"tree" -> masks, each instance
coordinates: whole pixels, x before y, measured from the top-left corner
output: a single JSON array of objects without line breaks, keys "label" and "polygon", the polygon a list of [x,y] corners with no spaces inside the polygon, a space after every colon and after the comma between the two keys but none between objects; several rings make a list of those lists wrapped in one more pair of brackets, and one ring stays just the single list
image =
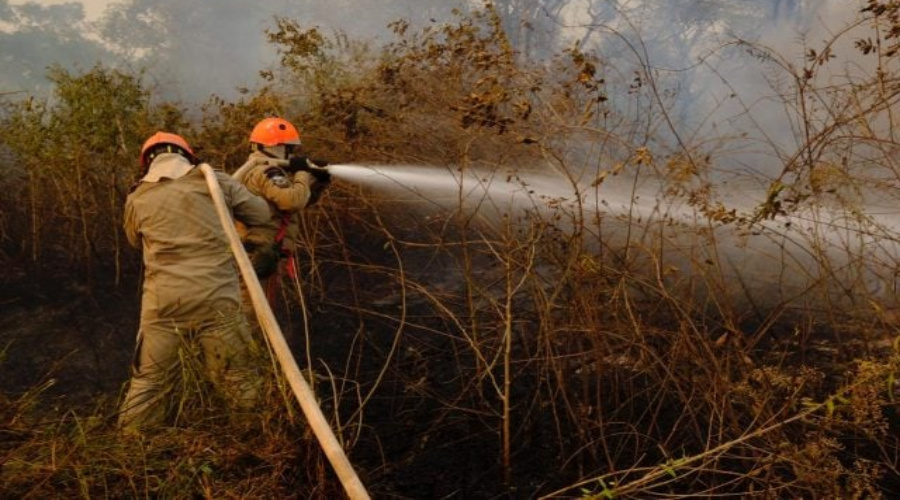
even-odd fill
[{"label": "tree", "polygon": [[179,113],[164,105],[150,108],[148,92],[142,86],[139,75],[97,65],[89,71],[75,74],[59,66],[53,67],[48,74],[54,89],[52,97],[21,100],[7,104],[6,115],[0,126],[0,141],[10,154],[0,166],[4,170],[2,191],[12,193],[4,202],[3,211],[10,215],[10,223],[4,229],[6,240],[17,244],[3,248],[3,253],[12,260],[29,263],[33,270],[57,271],[66,267],[69,277],[78,274],[89,284],[102,267],[105,275],[119,277],[125,257],[121,235],[121,213],[125,195],[136,174],[136,161],[143,139],[158,128],[178,130],[184,126]]},{"label": "tree", "polygon": [[861,40],[856,44],[864,54],[874,53],[881,56],[889,57],[893,57],[900,53],[900,2],[893,0],[868,0],[865,7],[862,8],[862,12],[868,14],[874,23],[882,23],[887,27],[883,31],[883,38],[887,43],[883,45],[879,43],[876,45],[872,39]]}]

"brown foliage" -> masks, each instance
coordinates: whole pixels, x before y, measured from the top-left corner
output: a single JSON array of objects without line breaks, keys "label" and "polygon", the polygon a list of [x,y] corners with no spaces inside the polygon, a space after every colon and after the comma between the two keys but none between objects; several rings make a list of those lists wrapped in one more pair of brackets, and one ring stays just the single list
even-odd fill
[{"label": "brown foliage", "polygon": [[[677,496],[876,497],[896,485],[896,398],[897,347],[883,344],[893,333],[884,314],[857,318],[788,314],[785,307],[749,313],[730,304],[726,293],[741,285],[722,281],[716,262],[691,254],[684,273],[662,261],[662,234],[674,224],[629,224],[621,241],[610,238],[622,220],[573,200],[545,199],[551,209],[502,214],[487,223],[461,209],[420,213],[356,185],[338,183],[303,219],[302,273],[282,294],[284,311],[331,419],[365,470],[365,482],[384,497],[401,488],[411,496],[494,496],[513,491],[524,496],[648,497]],[[756,211],[739,215],[717,196],[707,174],[716,162],[687,143],[674,153],[656,152],[650,143],[632,144],[632,123],[618,131],[599,56],[575,46],[550,62],[528,61],[511,49],[495,9],[488,8],[415,33],[403,21],[393,24],[396,40],[377,50],[339,34],[330,37],[285,18],[268,34],[281,53],[283,69],[266,75],[268,85],[231,103],[213,96],[204,106],[202,120],[191,124],[175,104],[153,104],[135,76],[99,68],[78,76],[58,73],[58,103],[25,101],[9,106],[3,130],[7,175],[1,222],[4,261],[24,260],[39,268],[58,258],[88,276],[98,275],[97,263],[127,263],[137,255],[123,249],[119,232],[121,206],[142,137],[159,127],[182,132],[212,164],[232,169],[244,160],[248,130],[261,117],[276,113],[298,124],[308,149],[333,161],[434,165],[517,181],[519,170],[554,171],[574,186],[585,171],[597,191],[619,175],[654,175],[665,181],[665,194],[698,209],[705,229],[777,218],[812,200],[851,200],[858,173],[877,167],[890,176],[892,144],[866,127],[871,116],[889,113],[896,97],[877,91],[885,79],[840,89],[817,87],[816,74],[831,61],[828,48],[812,52],[804,68],[783,65],[797,92],[785,97],[809,140],[785,162]],[[15,457],[15,493],[95,492],[99,495],[170,493],[167,484],[197,496],[289,494],[296,485],[334,487],[309,441],[296,438],[295,409],[273,394],[272,408],[243,422],[264,427],[260,434],[194,407],[199,416],[223,427],[193,427],[173,444],[160,437],[144,456],[87,447],[96,428],[69,418],[53,429],[74,429],[71,435],[51,432],[4,444],[4,458]],[[23,434],[20,407],[8,398],[0,402],[10,430]],[[56,469],[27,464],[59,464],[41,452],[48,441],[55,449],[77,442]],[[877,153],[856,164],[840,156],[861,140]],[[633,92],[652,91],[652,72],[637,75]],[[875,16],[889,15],[892,4],[872,1],[869,9]],[[825,102],[826,122],[802,105]],[[701,249],[714,242],[699,230],[694,243]],[[230,439],[232,429],[254,447]]]}]

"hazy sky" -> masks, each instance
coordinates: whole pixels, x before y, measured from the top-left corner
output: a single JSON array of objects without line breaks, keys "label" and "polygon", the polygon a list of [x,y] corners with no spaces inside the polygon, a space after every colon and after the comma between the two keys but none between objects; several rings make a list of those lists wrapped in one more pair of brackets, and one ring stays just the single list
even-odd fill
[{"label": "hazy sky", "polygon": [[67,3],[80,3],[84,6],[86,17],[90,20],[94,20],[102,13],[104,8],[108,5],[115,2],[111,0],[84,0],[80,1],[66,0],[11,0],[8,2],[12,5],[18,5],[26,3],[34,3],[45,6]]},{"label": "hazy sky", "polygon": [[[649,0],[618,3],[633,6],[619,12],[608,7],[613,3],[582,0],[568,0],[559,23],[549,22],[550,27],[568,26],[554,34],[558,39],[523,38],[522,30],[516,28],[519,17],[528,15],[528,2],[508,2],[511,35],[527,41],[526,49],[569,47],[576,38],[601,50],[606,65],[608,94],[627,96],[632,79],[631,67],[665,69],[657,75],[664,87],[679,90],[678,103],[671,109],[687,123],[696,118],[706,119],[713,108],[720,117],[743,113],[743,103],[751,103],[760,112],[774,92],[771,77],[776,68],[746,54],[746,50],[730,48],[734,37],[755,40],[800,66],[806,47],[819,47],[856,16],[860,4],[851,0],[754,0],[755,17],[743,15],[737,7],[747,0],[720,0],[721,4],[670,0]],[[302,18],[303,26],[322,26],[327,34],[337,28],[360,40],[388,34],[387,24],[399,18],[415,17],[428,6],[441,3],[436,0],[293,0],[254,0],[252,9],[260,15],[250,19],[228,19],[229,12],[241,13],[240,9],[212,9],[216,15],[201,17],[198,39],[137,62],[149,68],[148,83],[184,100],[203,100],[213,93],[232,99],[241,85],[250,88],[259,83],[258,72],[276,61],[274,47],[266,41],[264,32],[271,24],[271,15],[280,11]],[[19,44],[0,47],[0,57],[16,48],[16,68],[8,67],[9,74],[40,74],[56,54],[48,54],[41,42],[24,36]],[[852,45],[854,37],[847,37],[834,48],[837,59],[824,68],[836,78],[852,73],[865,75],[871,72]],[[14,6],[31,2],[43,6],[82,3],[88,21],[98,19],[108,7],[125,0],[6,0]],[[786,123],[781,114],[765,111],[755,118],[775,137],[790,137],[789,131],[774,133]],[[728,34],[718,28],[715,11],[707,15],[697,12],[706,5],[732,6]],[[90,65],[79,53],[62,53],[67,47],[64,40],[53,47],[65,61]],[[348,6],[374,5],[364,15],[349,12]],[[181,0],[210,8],[217,0]],[[20,89],[25,83],[6,84],[0,74],[0,88]],[[448,11],[435,15],[437,24],[450,20]],[[741,95],[743,102],[726,98],[733,93]],[[29,58],[27,51],[42,51],[38,57]],[[546,16],[538,16],[528,21],[546,22]],[[784,5],[792,5],[794,11],[775,9]],[[707,123],[722,128],[722,119]],[[722,87],[723,77],[728,79],[729,88]],[[228,30],[226,36],[210,37],[223,31]],[[639,45],[644,51],[628,50]],[[482,0],[471,0],[469,4],[480,4]],[[702,55],[704,64],[696,62]]]},{"label": "hazy sky", "polygon": [[[165,91],[167,95],[186,100],[204,100],[212,93],[234,99],[241,87],[252,88],[260,83],[259,72],[276,63],[276,47],[266,40],[266,30],[274,27],[274,15],[302,19],[303,27],[319,26],[329,35],[336,29],[360,40],[392,36],[387,24],[402,18],[413,20],[431,7],[449,15],[450,6],[462,0],[328,0],[241,0],[223,3],[223,9],[216,9],[217,0],[181,0],[181,5],[174,4],[184,13],[192,4],[214,13],[186,20],[196,28],[186,31],[179,25],[179,42],[161,51],[142,51],[146,46],[128,46],[129,39],[100,39],[98,34],[87,29],[82,32],[85,40],[97,40],[121,54],[137,49],[138,59],[114,60],[115,54],[98,54],[111,64],[136,64],[148,70],[147,79],[150,84]],[[26,30],[17,39],[14,31],[5,39],[10,41],[0,48],[0,60],[11,61],[0,76],[0,91],[7,88],[32,91],[47,86],[40,78],[49,65],[60,63],[68,69],[90,67],[96,56],[81,50],[78,44],[59,37],[42,40]],[[108,9],[127,4],[129,0],[4,0],[13,6],[36,5],[45,8],[62,5],[82,5],[87,21],[99,21]],[[136,19],[134,29],[137,43],[153,42],[153,36],[139,30],[146,27]],[[368,5],[366,15],[351,13],[348,7]],[[72,27],[51,25],[41,28],[51,34]],[[126,24],[112,30],[113,36],[118,28],[120,36],[129,29]],[[154,2],[145,5],[163,5],[167,2]]]}]

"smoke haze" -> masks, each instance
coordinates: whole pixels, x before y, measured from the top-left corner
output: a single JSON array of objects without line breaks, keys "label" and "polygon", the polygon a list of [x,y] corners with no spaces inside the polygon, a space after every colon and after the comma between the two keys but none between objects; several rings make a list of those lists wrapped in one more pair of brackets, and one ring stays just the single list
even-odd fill
[{"label": "smoke haze", "polygon": [[[66,2],[59,0],[28,2],[3,0],[0,4],[0,20],[5,28],[0,55],[11,72],[4,72],[0,85],[4,91],[31,91],[42,86],[43,69],[52,63],[83,68],[96,62],[149,68],[152,79],[166,92],[188,100],[202,99],[213,93],[233,98],[238,88],[257,85],[259,71],[271,67],[277,59],[272,46],[265,40],[265,30],[273,26],[275,16],[295,19],[304,27],[318,26],[325,32],[343,31],[352,39],[385,41],[391,37],[386,25],[397,19],[406,19],[417,27],[449,21],[453,10],[480,6],[480,2],[458,1],[341,0],[332,2],[265,0],[250,3],[233,0],[210,2],[162,0],[142,0]],[[701,57],[722,71],[744,66],[750,74],[758,70],[744,58],[720,47],[736,38],[760,42],[793,59],[802,53],[802,38],[817,42],[838,30],[855,16],[855,2],[834,1],[769,0],[747,8],[742,2],[718,3],[671,0],[659,2],[581,0],[577,2],[505,0],[494,2],[517,49],[531,56],[547,55],[577,41],[586,47],[597,48],[621,75],[625,86],[632,77],[623,61],[665,70],[660,77],[681,89],[683,107],[693,106],[702,98],[707,108],[722,98],[707,94],[712,76],[699,76],[693,70]],[[746,74],[733,83],[752,89],[756,79]]]},{"label": "smoke haze", "polygon": [[276,60],[275,48],[266,41],[265,30],[273,27],[276,17],[295,19],[305,28],[318,27],[327,33],[339,31],[354,39],[371,40],[388,36],[387,24],[398,19],[406,19],[417,25],[449,16],[454,7],[465,8],[465,2],[428,0],[420,2],[367,0],[363,1],[338,0],[326,3],[311,1],[262,0],[250,3],[238,0],[209,2],[170,0],[124,0],[116,2],[91,1],[86,3],[51,0],[28,2],[0,0],[0,41],[0,57],[8,70],[0,78],[0,91],[38,93],[46,91],[48,82],[43,78],[46,67],[56,63],[67,69],[86,69],[98,62],[114,66],[149,69],[149,78],[163,95],[194,102],[203,100],[212,94],[234,99],[240,88],[252,88],[260,82],[259,72],[272,66]]},{"label": "smoke haze", "polygon": [[[769,164],[779,164],[805,141],[785,104],[793,99],[788,69],[797,73],[806,63],[804,57],[812,49],[821,52],[841,31],[850,31],[831,47],[833,59],[818,69],[816,84],[855,81],[874,74],[874,57],[862,60],[852,41],[869,35],[863,28],[849,29],[859,21],[861,3],[838,0],[779,0],[753,3],[664,0],[657,2],[593,2],[586,0],[569,4],[559,15],[564,27],[557,36],[561,44],[577,44],[601,52],[606,63],[605,73],[610,96],[628,95],[639,76],[644,86],[652,78],[663,107],[678,130],[654,129],[647,141],[664,141],[660,146],[678,148],[673,132],[679,134],[678,140],[697,145],[700,141],[727,140],[725,177],[746,172],[772,174]],[[648,106],[634,105],[625,109],[632,121],[646,120]]]},{"label": "smoke haze", "polygon": [[[771,176],[805,140],[786,102],[791,101],[791,83],[785,68],[802,69],[806,51],[819,49],[858,19],[860,4],[841,0],[768,0],[754,3],[693,0],[624,1],[598,0],[524,2],[516,0],[501,0],[493,2],[511,42],[522,55],[541,59],[576,45],[599,54],[606,93],[625,123],[636,123],[631,143],[652,145],[663,152],[688,147],[713,154],[721,178]],[[210,2],[167,0],[123,0],[115,2],[0,1],[1,41],[0,56],[9,70],[0,75],[0,91],[31,95],[47,92],[46,68],[57,63],[67,69],[86,69],[97,62],[136,70],[145,69],[148,88],[160,98],[199,104],[214,94],[230,100],[264,83],[259,74],[278,65],[277,49],[265,36],[279,18],[295,20],[301,28],[318,27],[324,34],[343,33],[351,40],[369,42],[373,48],[393,39],[388,24],[401,18],[410,22],[412,30],[455,21],[454,8],[463,12],[482,5],[474,1],[340,0],[332,2],[265,0],[249,3],[239,0]],[[863,66],[852,43],[856,36],[846,36],[831,48],[835,58],[819,70],[816,84],[871,76],[873,68]],[[658,103],[636,95],[634,85],[654,85]]]}]

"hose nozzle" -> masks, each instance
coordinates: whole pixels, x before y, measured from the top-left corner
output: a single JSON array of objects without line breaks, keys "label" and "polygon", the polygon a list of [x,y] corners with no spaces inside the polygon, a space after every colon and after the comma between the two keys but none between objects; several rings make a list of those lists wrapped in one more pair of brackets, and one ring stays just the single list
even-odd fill
[{"label": "hose nozzle", "polygon": [[327,168],[328,161],[320,159],[313,159],[303,156],[290,158],[287,170],[291,172],[304,171],[309,173],[319,182],[326,183],[331,181],[331,175]]}]

